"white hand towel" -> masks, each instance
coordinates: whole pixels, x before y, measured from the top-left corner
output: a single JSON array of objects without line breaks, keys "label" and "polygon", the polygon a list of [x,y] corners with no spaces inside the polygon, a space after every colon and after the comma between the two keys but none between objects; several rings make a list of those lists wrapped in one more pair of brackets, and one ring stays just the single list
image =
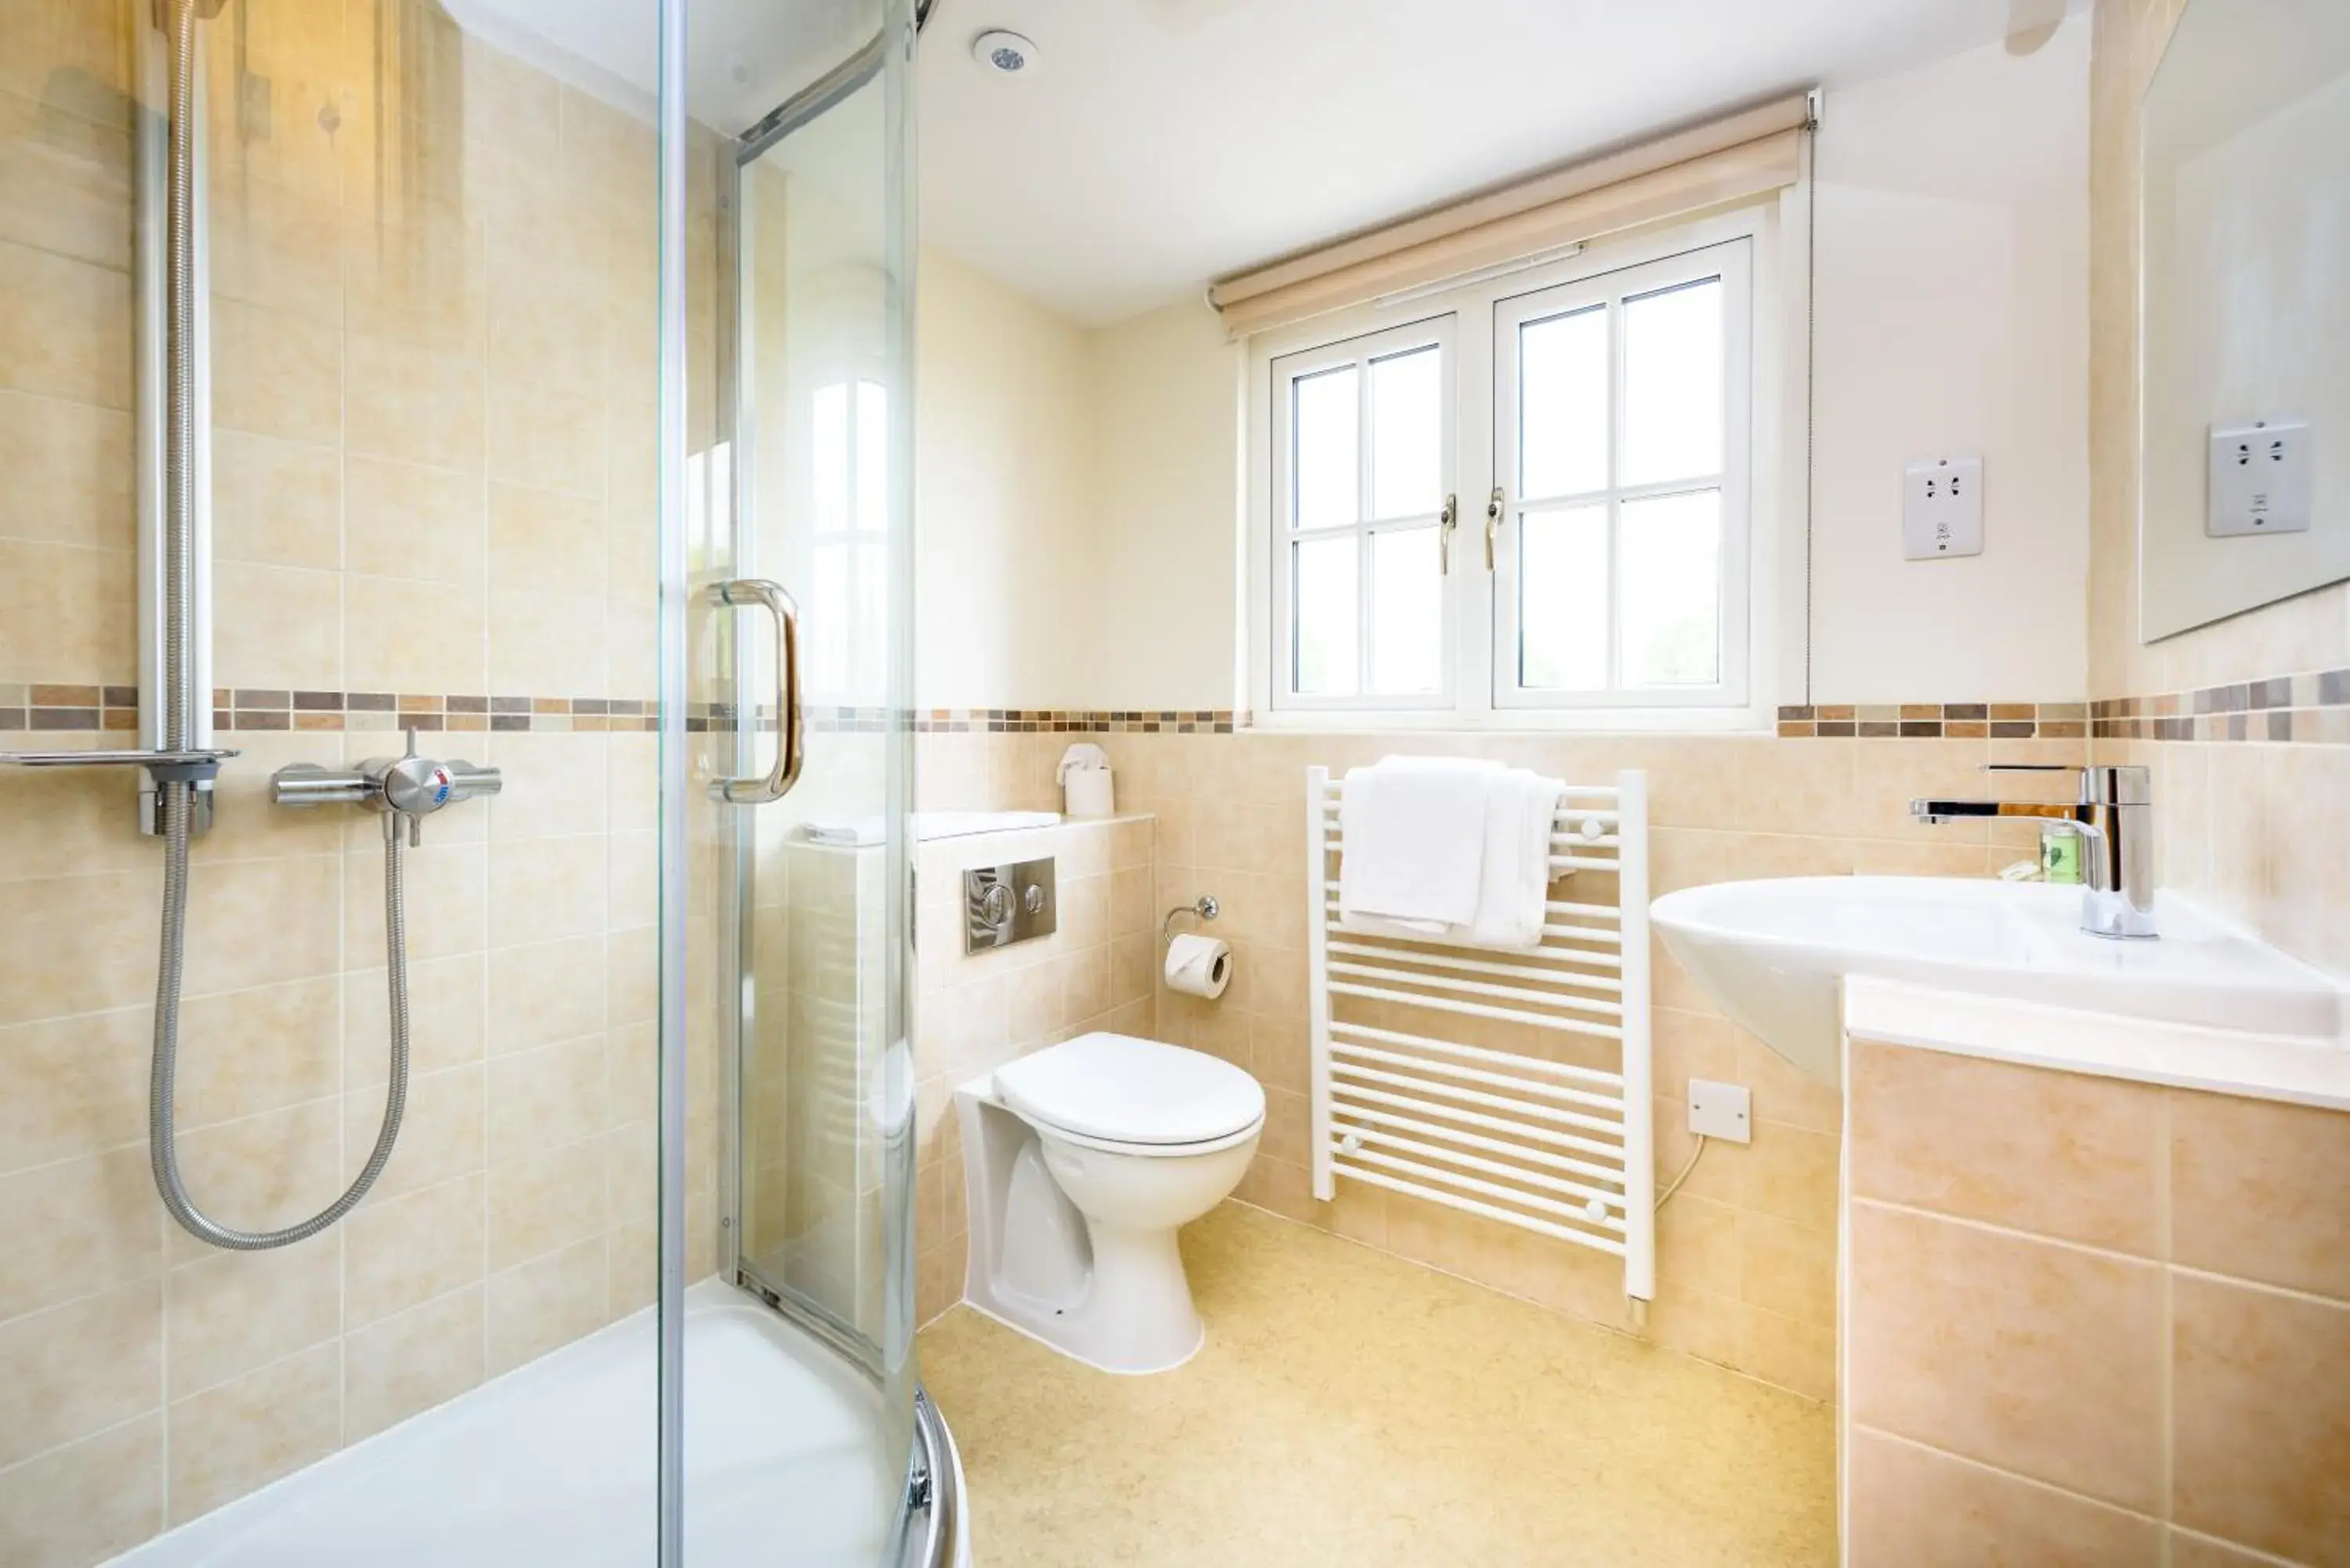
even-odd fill
[{"label": "white hand towel", "polygon": [[[1557,807],[1565,790],[1564,783],[1520,769],[1496,770],[1486,775],[1488,793],[1479,836],[1477,896],[1471,918],[1458,921],[1399,919],[1347,907],[1342,867],[1341,923],[1345,929],[1364,934],[1510,950],[1531,950],[1541,945],[1549,881],[1549,841]],[[1357,774],[1349,774],[1347,785],[1351,799]],[[1375,793],[1385,781],[1374,779],[1369,785]],[[1342,827],[1348,820],[1342,805]]]},{"label": "white hand towel", "polygon": [[1469,939],[1476,945],[1531,950],[1541,943],[1549,879],[1549,839],[1565,784],[1522,769],[1507,769],[1492,783],[1479,902]]},{"label": "white hand towel", "polygon": [[1351,769],[1345,781],[1341,810],[1343,842],[1340,899],[1342,919],[1364,916],[1425,924],[1431,929],[1471,924],[1476,914],[1482,884],[1492,781],[1503,771],[1497,763],[1475,759],[1388,757],[1369,769]]}]

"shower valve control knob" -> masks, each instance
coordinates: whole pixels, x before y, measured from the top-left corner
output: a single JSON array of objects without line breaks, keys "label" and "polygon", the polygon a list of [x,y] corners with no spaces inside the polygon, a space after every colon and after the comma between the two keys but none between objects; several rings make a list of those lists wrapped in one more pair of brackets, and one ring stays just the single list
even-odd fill
[{"label": "shower valve control knob", "polygon": [[411,732],[405,755],[370,759],[353,770],[333,770],[311,764],[295,764],[280,770],[273,778],[273,798],[280,805],[297,806],[345,804],[362,805],[387,815],[389,832],[403,819],[408,823],[411,845],[421,838],[421,819],[455,803],[503,792],[501,770],[458,760],[443,761],[417,755],[414,732]]}]

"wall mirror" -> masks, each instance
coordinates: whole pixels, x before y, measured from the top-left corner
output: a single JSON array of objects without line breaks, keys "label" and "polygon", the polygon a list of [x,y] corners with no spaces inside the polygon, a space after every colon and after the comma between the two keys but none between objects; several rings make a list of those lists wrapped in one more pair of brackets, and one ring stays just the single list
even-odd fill
[{"label": "wall mirror", "polygon": [[2141,634],[2148,642],[2350,577],[2350,6],[2340,0],[2189,0],[2142,103],[2142,261]]}]

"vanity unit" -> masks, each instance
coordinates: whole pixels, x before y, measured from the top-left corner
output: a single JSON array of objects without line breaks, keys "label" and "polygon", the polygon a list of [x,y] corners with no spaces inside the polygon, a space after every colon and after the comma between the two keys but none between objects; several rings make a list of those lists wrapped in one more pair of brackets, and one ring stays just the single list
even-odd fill
[{"label": "vanity unit", "polygon": [[1845,1561],[1852,1568],[1976,1568],[1985,1563],[2350,1564],[2350,1052],[2341,986],[2183,899],[2158,899],[2161,939],[2128,941],[2080,929],[2080,890],[1984,881],[1851,877],[1729,883],[1666,896],[1653,912],[1669,948],[1731,1014],[1801,1067],[1843,1084],[1846,1162],[1841,1204],[1839,1378]]}]

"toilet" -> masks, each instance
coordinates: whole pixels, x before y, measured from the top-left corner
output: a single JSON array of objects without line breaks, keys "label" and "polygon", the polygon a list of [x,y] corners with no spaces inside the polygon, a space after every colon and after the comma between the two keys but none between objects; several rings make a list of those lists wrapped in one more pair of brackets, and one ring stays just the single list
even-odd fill
[{"label": "toilet", "polygon": [[1248,1073],[1215,1057],[1161,1042],[1095,1032],[1009,1062],[956,1090],[970,1210],[966,1300],[976,1308],[1080,1361],[1115,1374],[1147,1374],[1179,1366],[1197,1351],[1204,1337],[1177,1247],[1177,1231],[1234,1191],[1257,1147],[1266,1110],[1263,1090]]}]

